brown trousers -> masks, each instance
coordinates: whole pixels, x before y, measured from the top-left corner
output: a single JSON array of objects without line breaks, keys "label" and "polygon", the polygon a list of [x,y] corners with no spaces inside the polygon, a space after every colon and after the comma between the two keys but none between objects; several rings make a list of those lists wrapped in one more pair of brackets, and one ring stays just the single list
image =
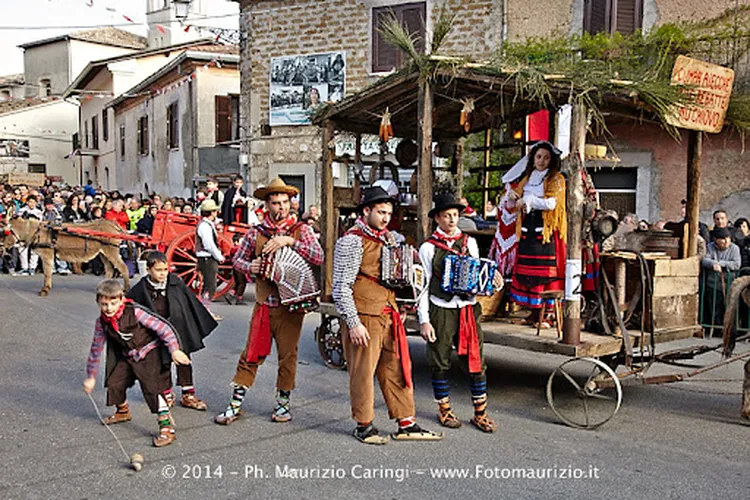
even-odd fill
[{"label": "brown trousers", "polygon": [[118,405],[125,403],[127,389],[133,386],[136,380],[139,382],[144,399],[152,413],[157,413],[158,407],[158,396],[168,392],[171,387],[171,369],[164,369],[158,348],[151,351],[141,360],[137,362],[129,358],[122,357],[107,378],[107,406]]},{"label": "brown trousers", "polygon": [[[299,341],[304,317],[304,313],[300,312],[290,313],[286,307],[271,307],[269,313],[270,325],[272,338],[275,342],[278,356],[278,369],[276,386],[278,390],[289,391],[294,389],[295,383]],[[258,367],[263,364],[265,358],[260,359],[257,363],[248,362],[246,358],[250,342],[250,331],[245,348],[241,353],[233,383],[246,387],[252,386],[255,380]],[[256,303],[253,313],[254,317],[259,307]],[[249,324],[252,325],[252,317]]]},{"label": "brown trousers", "polygon": [[369,332],[370,338],[367,347],[357,346],[351,343],[348,329],[342,320],[342,337],[350,380],[350,394],[353,419],[359,423],[367,423],[374,420],[374,378],[376,374],[391,419],[400,419],[416,415],[412,387],[406,387],[400,360],[397,356],[396,345],[392,331],[390,314],[378,316],[360,315],[361,322]]}]

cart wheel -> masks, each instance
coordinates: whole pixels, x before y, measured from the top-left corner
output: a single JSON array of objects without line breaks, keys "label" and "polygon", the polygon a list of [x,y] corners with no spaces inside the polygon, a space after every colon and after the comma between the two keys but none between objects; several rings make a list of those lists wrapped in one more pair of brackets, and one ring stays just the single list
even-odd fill
[{"label": "cart wheel", "polygon": [[323,315],[321,325],[316,329],[315,334],[316,342],[322,359],[329,368],[342,370],[346,369],[346,363],[341,336],[341,328],[340,319],[335,316],[329,316]]},{"label": "cart wheel", "polygon": [[[179,276],[192,291],[198,295],[202,287],[202,277],[198,269],[197,257],[195,255],[195,235],[191,233],[185,233],[170,243],[166,252],[167,258],[170,265],[170,270]],[[220,264],[217,275],[217,287],[213,300],[220,298],[230,290],[234,285],[231,261],[228,256],[232,245],[231,239],[223,234],[218,234],[218,245],[225,258],[224,263]]]},{"label": "cart wheel", "polygon": [[566,424],[573,427],[584,429],[594,429],[609,421],[619,410],[622,400],[622,390],[620,382],[614,371],[604,363],[594,358],[575,358],[562,363],[551,375],[548,381],[546,391],[547,400],[554,414]]}]

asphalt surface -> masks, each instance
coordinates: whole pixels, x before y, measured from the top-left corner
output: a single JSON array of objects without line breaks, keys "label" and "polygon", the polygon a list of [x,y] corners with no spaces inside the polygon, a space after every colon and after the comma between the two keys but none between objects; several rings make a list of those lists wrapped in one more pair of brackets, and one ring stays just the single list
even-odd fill
[{"label": "asphalt surface", "polygon": [[[54,277],[54,288],[46,299],[37,296],[43,277],[1,277],[0,288],[0,455],[4,469],[0,477],[0,498],[139,498],[410,499],[440,495],[445,498],[675,498],[747,498],[750,469],[750,425],[739,417],[742,362],[707,373],[699,382],[646,387],[631,380],[625,383],[623,406],[611,422],[594,431],[577,430],[560,424],[548,407],[543,391],[549,374],[567,358],[486,346],[491,413],[500,431],[486,436],[467,423],[472,413],[466,378],[458,367],[452,373],[454,409],[466,424],[459,430],[448,430],[442,442],[393,442],[381,447],[362,445],[351,436],[347,373],[326,368],[313,341],[319,315],[307,315],[300,346],[297,387],[292,396],[293,422],[278,425],[270,421],[275,383],[275,352],[261,370],[245,402],[245,416],[227,428],[211,421],[228,401],[236,360],[244,345],[251,306],[213,305],[225,319],[207,341],[207,348],[193,356],[198,395],[209,403],[208,413],[176,407],[177,441],[161,450],[150,445],[157,426],[137,388],[129,392],[134,421],[112,427],[128,452],[146,456],[142,473],[132,471],[111,435],[97,420],[93,405],[81,390],[94,319],[98,313],[93,291],[98,279],[92,276]],[[418,420],[426,427],[437,429],[422,339],[412,338],[410,343],[414,365]],[[379,392],[376,397],[376,424],[384,431],[395,431]],[[93,396],[105,415],[109,414],[100,380]],[[451,472],[468,477],[448,479],[437,476]],[[700,360],[707,363],[720,359],[711,353]]]}]

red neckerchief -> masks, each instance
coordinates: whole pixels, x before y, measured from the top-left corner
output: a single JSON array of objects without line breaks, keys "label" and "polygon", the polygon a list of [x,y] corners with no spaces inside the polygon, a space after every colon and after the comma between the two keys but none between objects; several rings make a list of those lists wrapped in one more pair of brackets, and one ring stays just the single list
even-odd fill
[{"label": "red neckerchief", "polygon": [[371,227],[360,217],[357,220],[354,227],[348,231],[349,234],[353,234],[381,244],[392,245],[393,243],[390,237],[390,232],[387,228],[379,231]]},{"label": "red neckerchief", "polygon": [[464,233],[459,231],[457,235],[453,236],[448,236],[441,232],[435,231],[426,241],[437,247],[454,254],[459,255],[465,255],[467,250],[468,240],[468,236],[464,238],[462,242],[461,241],[460,251],[456,249],[456,245],[449,245],[448,243],[452,242],[454,243],[463,237]]},{"label": "red neckerchief", "polygon": [[122,304],[113,316],[109,317],[101,313],[100,319],[103,325],[109,325],[114,331],[118,333],[120,332],[119,325],[119,321],[123,314],[125,308],[128,303],[133,303],[133,299],[124,298]]},{"label": "red neckerchief", "polygon": [[287,218],[277,223],[273,222],[270,217],[264,217],[262,224],[269,232],[274,233],[287,233],[291,231],[292,227],[296,224],[297,220],[294,215],[290,214]]}]

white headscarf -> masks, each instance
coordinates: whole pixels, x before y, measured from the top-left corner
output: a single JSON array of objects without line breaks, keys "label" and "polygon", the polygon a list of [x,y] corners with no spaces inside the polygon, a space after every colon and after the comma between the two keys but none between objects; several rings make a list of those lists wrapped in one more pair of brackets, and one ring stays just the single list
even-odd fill
[{"label": "white headscarf", "polygon": [[[507,173],[502,176],[502,181],[505,185],[519,178],[525,172],[529,159],[529,155],[524,155]],[[532,149],[540,144],[546,144],[551,147],[552,151],[559,156],[561,155],[561,150],[551,143],[547,141],[538,141],[532,147]]]}]

